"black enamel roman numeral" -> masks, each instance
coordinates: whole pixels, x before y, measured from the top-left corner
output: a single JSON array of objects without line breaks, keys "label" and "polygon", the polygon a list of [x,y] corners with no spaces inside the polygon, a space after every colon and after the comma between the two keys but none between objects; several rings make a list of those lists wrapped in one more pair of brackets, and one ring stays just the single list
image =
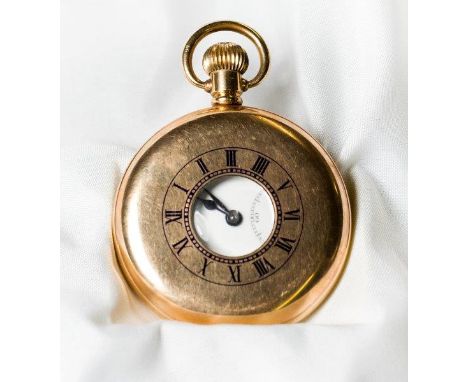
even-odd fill
[{"label": "black enamel roman numeral", "polygon": [[182,218],[182,211],[180,210],[165,210],[165,214],[164,214],[166,221],[165,220],[165,225],[169,224],[170,223],[176,222],[180,224],[182,223],[178,221]]},{"label": "black enamel roman numeral", "polygon": [[229,149],[224,151],[226,152],[226,165],[229,167],[237,167],[236,158],[236,154],[237,150]]},{"label": "black enamel roman numeral", "polygon": [[295,243],[295,240],[282,237],[280,238],[279,238],[275,244],[275,246],[276,246],[287,252],[289,255],[290,251],[291,253],[292,247],[291,243]]},{"label": "black enamel roman numeral", "polygon": [[173,187],[175,187],[184,192],[187,193],[189,192],[189,190],[181,186],[176,183],[175,184],[174,182]]},{"label": "black enamel roman numeral", "polygon": [[196,162],[198,165],[203,174],[205,174],[209,172],[208,168],[207,167],[202,158],[198,159],[197,158]]},{"label": "black enamel roman numeral", "polygon": [[229,266],[228,265],[231,277],[231,278],[230,282],[239,283],[241,282],[240,271],[240,265],[236,265],[235,267],[231,266]]},{"label": "black enamel roman numeral", "polygon": [[253,171],[263,176],[263,175],[267,168],[270,162],[269,160],[259,155],[256,160],[256,161],[251,169]]},{"label": "black enamel roman numeral", "polygon": [[259,277],[262,277],[269,273],[270,271],[275,269],[275,267],[265,258],[260,258],[253,262],[253,264],[259,275]]},{"label": "black enamel roman numeral", "polygon": [[172,244],[172,246],[177,252],[177,254],[181,254],[180,253],[183,249],[187,248],[188,240],[187,236],[186,238],[185,236],[184,238],[177,242],[178,243]]},{"label": "black enamel roman numeral", "polygon": [[203,276],[207,275],[206,274],[206,270],[208,267],[213,261],[209,260],[205,257],[204,256],[204,261],[203,266],[201,270],[198,272]]},{"label": "black enamel roman numeral", "polygon": [[292,186],[291,182],[289,179],[285,181],[278,189],[278,191],[283,190],[289,188],[293,187]]},{"label": "black enamel roman numeral", "polygon": [[291,220],[300,220],[300,210],[298,209],[294,210],[293,210],[286,212],[285,211],[284,217],[284,221]]}]

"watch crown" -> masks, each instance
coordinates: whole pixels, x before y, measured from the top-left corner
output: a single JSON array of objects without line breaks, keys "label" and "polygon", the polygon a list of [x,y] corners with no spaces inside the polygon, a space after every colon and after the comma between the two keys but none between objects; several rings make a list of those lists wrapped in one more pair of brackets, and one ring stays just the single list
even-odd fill
[{"label": "watch crown", "polygon": [[248,67],[249,62],[247,52],[240,46],[230,42],[221,42],[210,47],[205,53],[203,57],[203,67],[206,73],[209,75],[213,72],[221,70],[226,70],[238,72],[243,75]]},{"label": "watch crown", "polygon": [[[219,21],[204,26],[195,32],[186,43],[182,55],[182,61],[185,74],[190,83],[199,88],[211,93],[213,106],[231,106],[235,107],[242,104],[241,94],[251,88],[257,86],[267,73],[269,65],[269,56],[268,49],[264,40],[255,30],[243,24],[232,21]],[[223,42],[212,45],[205,53],[202,60],[203,67],[210,77],[206,80],[201,80],[194,71],[193,64],[193,56],[196,47],[202,39],[209,35],[221,31],[228,31],[237,33],[249,39],[256,46],[259,56],[259,68],[257,74],[252,78],[248,80],[242,77],[249,65],[248,55],[242,47],[234,43],[228,42]]]},{"label": "watch crown", "polygon": [[242,74],[247,70],[248,64],[248,56],[245,50],[240,46],[236,44],[228,42],[221,42],[210,47],[204,54],[202,64],[205,71],[211,78],[207,83],[205,89],[212,94],[212,105],[238,105],[242,104],[241,94],[248,89],[248,84],[246,80],[242,78]]}]

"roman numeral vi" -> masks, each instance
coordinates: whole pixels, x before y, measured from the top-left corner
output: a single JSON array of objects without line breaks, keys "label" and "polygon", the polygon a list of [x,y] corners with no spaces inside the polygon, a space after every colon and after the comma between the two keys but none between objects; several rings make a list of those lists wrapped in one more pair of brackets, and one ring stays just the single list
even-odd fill
[{"label": "roman numeral vi", "polygon": [[228,266],[230,271],[231,278],[230,282],[238,283],[241,282],[240,273],[240,265],[238,265],[234,267],[232,266]]}]

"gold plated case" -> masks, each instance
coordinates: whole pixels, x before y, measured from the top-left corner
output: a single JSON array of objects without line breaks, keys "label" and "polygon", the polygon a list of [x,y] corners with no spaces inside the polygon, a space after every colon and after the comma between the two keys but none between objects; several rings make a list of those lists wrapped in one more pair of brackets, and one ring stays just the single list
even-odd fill
[{"label": "gold plated case", "polygon": [[[351,218],[350,205],[345,185],[333,160],[317,141],[294,123],[267,111],[242,106],[241,93],[261,82],[268,69],[269,56],[266,44],[258,33],[246,26],[235,22],[224,21],[210,24],[197,31],[186,44],[183,54],[184,69],[190,82],[211,93],[213,106],[184,116],[160,130],[141,148],[131,162],[117,191],[112,222],[112,234],[117,263],[126,282],[160,317],[199,323],[282,323],[299,321],[315,310],[333,290],[345,266],[351,237]],[[234,258],[215,253],[202,243],[194,232],[192,211],[194,202],[204,186],[214,178],[237,174],[255,181],[264,188],[273,202],[275,214],[274,230],[262,246],[247,255]],[[260,71],[250,82],[242,77],[248,65],[248,56],[240,46],[230,43],[218,43],[208,49],[203,59],[203,67],[211,78],[202,82],[194,73],[191,62],[195,47],[207,34],[227,30],[243,34],[257,46],[260,56]]]}]

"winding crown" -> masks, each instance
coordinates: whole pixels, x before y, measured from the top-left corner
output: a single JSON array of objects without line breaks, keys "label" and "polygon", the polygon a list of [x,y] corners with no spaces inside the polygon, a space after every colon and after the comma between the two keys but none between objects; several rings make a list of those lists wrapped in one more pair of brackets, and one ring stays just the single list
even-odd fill
[{"label": "winding crown", "polygon": [[211,46],[205,53],[203,57],[203,68],[210,77],[206,84],[205,90],[212,94],[212,105],[241,105],[242,101],[241,96],[242,92],[247,90],[248,84],[246,80],[242,78],[242,74],[244,74],[248,66],[248,57],[246,51],[240,46],[236,44],[228,42],[222,42]]},{"label": "winding crown", "polygon": [[235,71],[244,74],[248,67],[249,62],[246,51],[239,45],[229,42],[221,42],[210,47],[204,54],[202,63],[205,71],[208,75],[219,70],[224,70]]}]

